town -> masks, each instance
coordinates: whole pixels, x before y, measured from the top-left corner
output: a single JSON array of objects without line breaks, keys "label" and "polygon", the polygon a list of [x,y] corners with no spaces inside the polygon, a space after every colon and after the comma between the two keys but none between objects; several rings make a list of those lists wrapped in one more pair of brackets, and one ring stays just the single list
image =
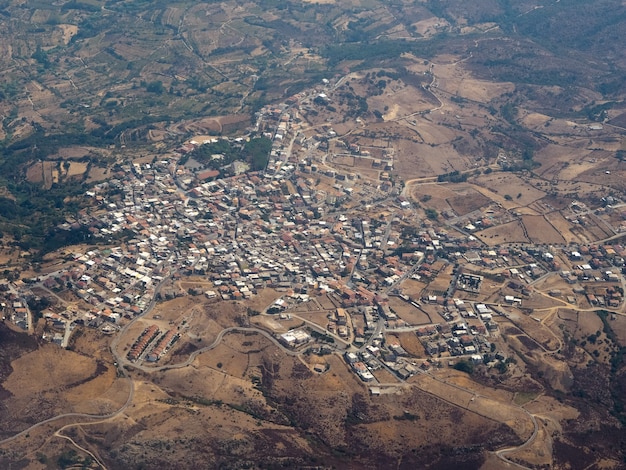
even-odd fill
[{"label": "town", "polygon": [[[278,317],[278,322],[254,322],[284,347],[299,353],[339,353],[361,381],[377,384],[381,369],[402,380],[433,367],[478,365],[505,370],[511,358],[497,349],[495,342],[503,325],[522,326],[511,318],[533,317],[526,300],[538,295],[537,287],[550,281],[555,285],[542,294],[566,305],[623,310],[625,247],[619,244],[557,245],[512,244],[491,248],[473,234],[477,229],[510,222],[517,215],[495,203],[462,216],[446,212],[441,219],[408,195],[406,184],[391,177],[395,153],[394,148],[364,148],[340,139],[330,123],[312,126],[302,116],[317,106],[327,106],[333,93],[344,82],[344,77],[258,112],[251,136],[233,138],[204,136],[191,140],[164,159],[156,155],[150,162],[119,164],[112,178],[87,192],[94,204],[58,228],[63,231],[86,230],[91,239],[106,247],[67,253],[62,267],[35,278],[2,283],[3,316],[23,329],[34,333],[37,317],[45,319],[44,338],[67,348],[76,325],[98,329],[113,336],[134,320],[149,313],[158,301],[193,294],[214,302],[244,302],[266,289],[274,289],[280,296],[254,315]],[[148,326],[134,338],[124,360],[155,363],[185,339],[180,324],[169,329]],[[256,139],[271,143],[269,156],[260,169],[252,171],[248,163],[220,154],[210,154],[207,160],[198,161],[212,145],[237,151]],[[204,278],[210,287],[186,293],[171,282],[189,276]],[[372,170],[364,176],[333,163],[348,159],[366,161]],[[70,292],[78,299],[70,309],[59,293]],[[412,347],[404,347],[398,335],[413,334]],[[52,307],[43,298],[58,298]],[[610,208],[620,203],[612,198]]]}]

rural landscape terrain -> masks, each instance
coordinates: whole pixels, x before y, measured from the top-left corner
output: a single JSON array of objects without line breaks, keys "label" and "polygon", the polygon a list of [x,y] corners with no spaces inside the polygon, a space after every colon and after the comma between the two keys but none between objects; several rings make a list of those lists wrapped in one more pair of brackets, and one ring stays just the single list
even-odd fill
[{"label": "rural landscape terrain", "polygon": [[74,0],[54,2],[3,0],[0,9],[0,468],[177,469],[309,468],[324,469],[626,469],[626,58],[620,38],[626,37],[626,5],[617,0],[391,0],[232,0],[219,2]]}]

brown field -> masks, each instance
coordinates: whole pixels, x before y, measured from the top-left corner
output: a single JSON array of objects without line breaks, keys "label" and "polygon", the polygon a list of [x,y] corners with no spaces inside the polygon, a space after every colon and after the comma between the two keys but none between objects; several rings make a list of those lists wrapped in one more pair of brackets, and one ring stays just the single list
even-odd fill
[{"label": "brown field", "polygon": [[452,273],[455,266],[448,264],[440,271],[435,279],[428,284],[428,290],[436,292],[445,292],[448,288],[452,279]]},{"label": "brown field", "polygon": [[[338,155],[331,158],[333,159],[328,161],[330,162],[331,160],[333,164],[338,165],[353,167],[355,166],[355,160],[356,160],[354,156],[344,155]],[[371,160],[370,163],[369,167],[371,167]]]},{"label": "brown field", "polygon": [[557,297],[553,297],[541,292],[536,291],[531,293],[528,297],[524,299],[522,304],[524,308],[537,309],[535,310],[546,309],[553,307],[561,307],[567,305],[567,304],[564,300]]},{"label": "brown field", "polygon": [[455,405],[468,410],[495,421],[506,424],[515,431],[519,438],[525,440],[532,434],[533,426],[529,417],[521,410],[515,406],[508,405],[496,400],[487,397],[477,396],[472,390],[461,388],[426,375],[420,375],[411,379],[411,383],[413,383],[419,388]]},{"label": "brown field", "polygon": [[399,378],[386,369],[382,368],[372,372],[376,380],[380,383],[387,384],[391,384],[398,383],[398,379]]},{"label": "brown field", "polygon": [[63,40],[64,44],[68,45],[70,41],[73,36],[78,32],[78,28],[76,25],[66,24],[61,24],[57,26],[61,29],[63,36]]},{"label": "brown field", "polygon": [[402,292],[418,302],[421,295],[427,284],[423,282],[412,279],[407,279],[401,284]]},{"label": "brown field", "polygon": [[[284,333],[302,324],[302,320],[298,318],[292,317],[292,319],[281,319],[277,316],[272,316],[261,315],[257,316],[251,317],[250,321],[253,326],[257,326],[266,330],[278,333]],[[303,318],[307,317],[305,314]]]},{"label": "brown field", "polygon": [[[23,429],[27,423],[32,423],[63,412],[109,413],[120,407],[128,397],[128,385],[126,381],[116,378],[116,372],[109,357],[103,357],[103,361],[96,362],[92,357],[63,349],[51,344],[45,344],[37,350],[23,356],[13,362],[13,370],[2,386],[13,395],[3,403],[10,411],[6,417],[9,421],[3,425],[7,429]],[[87,332],[85,338],[77,347],[88,340],[90,332]],[[102,355],[100,351],[94,354],[96,358]]]},{"label": "brown field", "polygon": [[428,324],[432,322],[427,314],[401,299],[397,297],[389,297],[389,305],[394,312],[398,315],[398,317],[405,321],[410,325],[415,325]]},{"label": "brown field", "polygon": [[450,80],[446,81],[446,91],[468,99],[474,101],[483,102],[487,102],[496,97],[515,89],[513,83],[505,83],[501,82],[497,83],[474,79],[469,80],[465,79],[460,80]]},{"label": "brown field", "polygon": [[571,233],[572,224],[564,218],[561,212],[555,211],[545,215],[546,219],[563,238],[566,244],[573,242],[580,241]]},{"label": "brown field", "polygon": [[544,216],[522,215],[522,222],[526,229],[528,237],[532,243],[554,244],[560,244],[565,243],[565,239],[555,227],[548,222]]},{"label": "brown field", "polygon": [[89,176],[87,180],[88,183],[102,181],[108,178],[108,169],[106,168],[92,167],[89,172]]},{"label": "brown field", "polygon": [[82,175],[87,171],[88,165],[87,163],[73,162],[72,163],[71,161],[69,171],[68,169],[66,177],[67,176],[69,177]]},{"label": "brown field", "polygon": [[388,336],[391,337],[395,337],[399,341],[401,345],[412,357],[423,358],[427,357],[423,346],[414,332],[407,332],[403,333],[389,333]]},{"label": "brown field", "polygon": [[578,332],[580,335],[580,337],[585,337],[591,334],[593,334],[599,331],[602,333],[603,325],[601,318],[593,312],[580,312],[578,316]]},{"label": "brown field", "polygon": [[245,302],[247,306],[254,310],[261,311],[270,305],[283,294],[271,288],[266,288],[258,291],[257,295]]},{"label": "brown field", "polygon": [[486,206],[491,203],[491,200],[471,187],[466,190],[458,191],[456,196],[453,197],[446,200],[457,215],[462,216]]},{"label": "brown field", "polygon": [[503,243],[527,243],[529,240],[525,233],[523,224],[518,220],[516,220],[511,222],[477,232],[474,235],[490,246],[496,246]]},{"label": "brown field", "polygon": [[[435,209],[440,212],[446,211],[452,209],[447,199],[456,198],[456,193],[451,188],[450,186],[444,186],[432,183],[428,184],[418,184],[410,186],[410,193],[411,197],[420,203]],[[426,202],[422,202],[422,199],[426,196],[431,198]]]},{"label": "brown field", "polygon": [[489,387],[478,383],[473,380],[465,373],[452,369],[445,369],[437,373],[438,378],[440,378],[450,383],[473,391],[481,395],[506,403],[512,403],[514,398],[514,393],[506,390]]},{"label": "brown field", "polygon": [[430,100],[424,99],[423,92],[401,82],[397,81],[393,81],[385,87],[385,91],[382,95],[369,97],[367,101],[370,109],[376,109],[383,111],[387,104],[393,103],[385,113],[383,117],[385,121],[391,121],[400,117],[431,109],[433,105]]},{"label": "brown field", "polygon": [[553,462],[552,455],[552,443],[553,445],[552,434],[555,429],[550,429],[540,420],[539,428],[536,436],[532,443],[524,449],[509,453],[507,456],[515,461],[521,461],[528,465],[529,464],[535,466],[551,466]]},{"label": "brown field", "polygon": [[495,172],[488,175],[482,175],[473,180],[477,185],[490,191],[500,196],[509,195],[514,199],[511,201],[505,201],[505,207],[515,207],[526,206],[544,197],[546,193],[533,187],[529,182],[519,176],[509,173],[501,173]]},{"label": "brown field", "polygon": [[442,90],[452,95],[460,96],[469,100],[480,102],[488,102],[493,99],[514,89],[514,84],[506,82],[493,82],[477,79],[463,66],[462,57],[452,56],[446,59],[443,55],[438,61],[436,74],[438,78],[438,89]]},{"label": "brown field", "polygon": [[[560,347],[561,343],[554,333],[550,329],[526,315],[513,309],[509,309],[507,312],[507,320],[524,332],[529,337],[548,351],[555,351]],[[494,317],[498,323],[506,324],[506,321],[500,317]]]},{"label": "brown field", "polygon": [[26,178],[29,182],[34,183],[39,183],[43,182],[43,162],[39,162],[34,164],[27,169]]},{"label": "brown field", "polygon": [[[449,172],[456,168],[464,169],[469,166],[469,160],[458,153],[449,142],[454,139],[454,135],[441,135],[437,130],[437,126],[426,127],[419,123],[420,134],[427,143],[420,143],[407,140],[401,140],[395,143],[398,157],[395,161],[394,173],[403,179],[430,177]],[[443,153],[448,157],[445,161],[440,158]],[[445,141],[437,144],[433,143],[440,140]]]},{"label": "brown field", "polygon": [[111,154],[104,149],[92,147],[84,146],[73,146],[71,147],[61,147],[56,154],[52,156],[52,158],[65,160],[70,159],[80,159],[91,154],[104,155],[108,156]]},{"label": "brown field", "polygon": [[[551,273],[551,274],[538,281],[534,282],[533,286],[535,290],[540,291],[546,294],[551,290],[560,290],[563,295],[570,290],[569,286],[563,278],[556,273]],[[559,296],[553,296],[559,298]]]},{"label": "brown field", "polygon": [[622,315],[616,315],[614,320],[610,319],[609,323],[611,327],[615,333],[618,339],[621,346],[626,346],[626,316]]},{"label": "brown field", "polygon": [[[90,358],[68,351],[59,348],[53,345],[47,345],[34,352],[15,361],[12,365],[14,371],[4,383],[4,387],[18,397],[55,391],[59,388],[67,386],[88,377],[95,372],[96,366]],[[37,377],[41,380],[33,381],[31,377]]]},{"label": "brown field", "polygon": [[574,408],[558,401],[553,397],[541,394],[523,407],[529,411],[529,412],[544,415],[555,421],[561,421],[567,419],[576,419],[580,414],[580,412]]},{"label": "brown field", "polygon": [[[314,311],[312,312],[298,312],[297,316],[308,321],[317,325],[324,329],[327,327],[329,320],[328,318],[329,312],[325,311]],[[297,324],[302,324],[301,319]]]},{"label": "brown field", "polygon": [[323,309],[328,310],[335,309],[337,306],[331,299],[329,295],[321,295],[323,296],[316,297],[316,299],[322,307]]}]

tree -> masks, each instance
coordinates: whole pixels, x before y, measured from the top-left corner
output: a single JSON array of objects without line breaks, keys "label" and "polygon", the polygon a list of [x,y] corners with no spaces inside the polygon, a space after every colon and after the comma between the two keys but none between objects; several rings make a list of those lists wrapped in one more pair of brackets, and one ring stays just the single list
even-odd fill
[{"label": "tree", "polygon": [[467,361],[463,360],[460,361],[454,365],[454,369],[464,372],[471,375],[474,371],[474,367],[473,364]]},{"label": "tree", "polygon": [[31,57],[46,68],[50,65],[50,63],[46,52],[42,50],[41,46],[39,45],[38,45],[35,52],[33,53]]},{"label": "tree", "polygon": [[146,84],[146,91],[150,92],[151,93],[161,94],[165,91],[163,84],[160,80],[150,82]]},{"label": "tree", "polygon": [[425,211],[427,218],[431,220],[436,220],[438,217],[438,212],[434,209],[430,208],[426,208]]},{"label": "tree", "polygon": [[524,161],[528,161],[533,160],[534,155],[534,151],[533,150],[531,147],[525,147],[524,151],[523,149],[522,157]]},{"label": "tree", "polygon": [[243,152],[253,171],[263,170],[266,166],[268,162],[272,146],[271,140],[265,137],[258,138],[254,138],[247,142],[244,147]]}]

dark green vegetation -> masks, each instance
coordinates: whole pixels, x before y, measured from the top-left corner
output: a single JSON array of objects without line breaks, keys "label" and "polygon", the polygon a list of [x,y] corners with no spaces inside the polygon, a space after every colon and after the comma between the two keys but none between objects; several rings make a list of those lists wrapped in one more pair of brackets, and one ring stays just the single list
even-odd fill
[{"label": "dark green vegetation", "polygon": [[[235,161],[244,161],[249,164],[250,170],[255,171],[263,170],[266,166],[268,162],[272,145],[271,140],[265,137],[257,137],[251,139],[243,144],[226,140],[220,140],[215,143],[209,143],[198,147],[181,159],[181,163],[186,162],[190,157],[201,163],[207,168],[218,170],[227,175],[229,171],[226,167]],[[224,158],[211,158],[215,155],[220,155]]]},{"label": "dark green vegetation", "polygon": [[463,360],[461,360],[454,365],[454,369],[464,372],[471,375],[474,371],[474,367],[470,362]]},{"label": "dark green vegetation", "polygon": [[[603,325],[603,331],[611,342],[614,348],[611,353],[609,383],[609,388],[613,405],[611,411],[614,417],[618,419],[624,427],[626,424],[626,365],[624,356],[626,355],[626,347],[620,345],[620,343],[608,320],[609,316],[609,312],[602,310],[596,312],[602,321]],[[595,345],[595,340],[599,334],[596,334],[593,342]]]}]

